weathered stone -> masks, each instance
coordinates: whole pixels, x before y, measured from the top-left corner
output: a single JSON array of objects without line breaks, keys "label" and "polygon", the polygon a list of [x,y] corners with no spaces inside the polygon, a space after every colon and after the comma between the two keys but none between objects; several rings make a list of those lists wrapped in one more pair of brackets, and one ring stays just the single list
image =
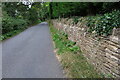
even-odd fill
[{"label": "weathered stone", "polygon": [[108,53],[114,56],[115,56],[120,59],[120,54],[118,53],[116,53],[112,51],[107,48],[105,49],[106,53]]},{"label": "weathered stone", "polygon": [[119,48],[120,48],[120,45],[118,44],[116,44],[111,41],[110,41],[106,40],[108,41],[104,41],[108,43],[107,44],[115,46]]},{"label": "weathered stone", "polygon": [[89,63],[93,64],[95,69],[99,72],[101,72],[107,74],[111,74],[116,77],[119,77],[120,75],[120,71],[119,73],[120,67],[120,38],[119,34],[120,36],[118,29],[117,29],[113,31],[113,35],[112,35],[108,38],[107,39],[102,37],[98,37],[101,39],[98,41],[98,38],[94,37],[94,35],[92,35],[87,32],[86,32],[88,27],[83,23],[79,22],[76,24],[72,24],[72,19],[63,19],[62,17],[61,21],[53,20],[53,23],[57,29],[62,30],[66,33],[68,34],[68,39],[77,43],[78,46],[80,46],[81,50]]},{"label": "weathered stone", "polygon": [[108,45],[108,48],[114,52],[118,52],[118,47],[112,45]]},{"label": "weathered stone", "polygon": [[116,36],[110,36],[110,40],[114,42],[115,43],[119,43],[120,41],[120,39]]}]

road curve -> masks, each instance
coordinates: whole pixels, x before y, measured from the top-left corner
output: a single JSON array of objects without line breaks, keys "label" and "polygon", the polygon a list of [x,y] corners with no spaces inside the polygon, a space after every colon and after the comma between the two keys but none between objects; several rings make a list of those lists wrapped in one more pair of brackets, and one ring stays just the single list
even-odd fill
[{"label": "road curve", "polygon": [[16,36],[9,39],[2,43],[2,78],[63,78],[64,76],[63,71],[61,67],[59,62],[55,56],[55,54],[53,52],[53,46],[49,29],[47,24],[45,22],[40,24],[39,24],[35,26],[29,28],[23,32]]}]

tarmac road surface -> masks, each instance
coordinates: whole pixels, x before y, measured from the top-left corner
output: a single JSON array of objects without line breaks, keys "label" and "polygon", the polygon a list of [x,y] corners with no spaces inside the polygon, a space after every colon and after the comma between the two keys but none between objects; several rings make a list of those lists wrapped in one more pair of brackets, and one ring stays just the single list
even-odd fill
[{"label": "tarmac road surface", "polygon": [[64,76],[63,71],[59,62],[56,57],[54,52],[53,51],[53,46],[50,33],[49,28],[46,22],[44,22],[35,26],[33,26],[24,31],[18,35],[11,38],[3,42],[2,43],[2,78],[63,78]]}]

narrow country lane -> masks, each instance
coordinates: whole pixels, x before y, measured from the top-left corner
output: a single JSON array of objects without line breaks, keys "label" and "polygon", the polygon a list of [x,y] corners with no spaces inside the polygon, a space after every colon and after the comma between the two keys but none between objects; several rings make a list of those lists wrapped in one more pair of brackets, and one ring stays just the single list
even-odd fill
[{"label": "narrow country lane", "polygon": [[43,23],[37,25],[29,28],[23,32],[16,36],[3,42],[2,47],[2,78],[63,78],[64,76],[63,71],[61,67],[59,62],[55,56],[54,52],[53,51],[53,47],[50,32],[47,23],[43,22]]}]

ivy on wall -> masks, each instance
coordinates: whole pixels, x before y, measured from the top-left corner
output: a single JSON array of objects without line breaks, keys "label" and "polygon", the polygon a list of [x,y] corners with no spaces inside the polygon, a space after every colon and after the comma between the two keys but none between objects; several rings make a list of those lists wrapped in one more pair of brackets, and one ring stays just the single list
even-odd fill
[{"label": "ivy on wall", "polygon": [[115,11],[117,10],[110,12],[112,13],[107,13],[102,16],[91,16],[87,18],[87,24],[86,24],[89,28],[88,32],[89,30],[89,32],[93,32],[97,35],[102,36],[107,36],[111,34],[113,29],[113,28],[117,28],[120,27],[120,16],[119,18],[120,14],[120,11],[119,10]]},{"label": "ivy on wall", "polygon": [[115,10],[110,13],[106,13],[102,15],[90,16],[80,18],[79,16],[75,17],[72,18],[73,22],[73,24],[77,24],[79,22],[84,23],[85,20],[85,23],[88,28],[88,30],[87,31],[91,33],[93,33],[97,36],[107,36],[112,34],[113,27],[114,28],[120,28],[120,16],[119,18],[120,14],[120,10]]}]

